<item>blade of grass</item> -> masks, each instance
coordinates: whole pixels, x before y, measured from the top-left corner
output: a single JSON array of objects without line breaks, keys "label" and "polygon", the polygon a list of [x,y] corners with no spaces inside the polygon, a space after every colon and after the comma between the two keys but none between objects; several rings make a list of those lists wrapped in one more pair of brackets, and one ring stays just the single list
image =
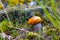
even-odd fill
[{"label": "blade of grass", "polygon": [[[59,23],[58,22],[60,21],[53,19],[53,18],[50,14],[46,9],[47,8],[44,8],[43,4],[42,4],[37,0],[38,3],[41,7],[42,5],[42,8],[44,11],[47,17],[48,19],[49,17],[49,19],[54,26],[54,27],[58,27],[56,28],[60,29],[59,27]],[[52,11],[55,13],[55,17],[56,15],[55,11],[56,13],[56,11],[57,10]]]},{"label": "blade of grass", "polygon": [[54,15],[59,22],[60,20],[57,14],[57,9],[56,11],[57,7],[56,9],[56,2],[55,4],[54,0],[51,0],[51,8],[54,14]]}]

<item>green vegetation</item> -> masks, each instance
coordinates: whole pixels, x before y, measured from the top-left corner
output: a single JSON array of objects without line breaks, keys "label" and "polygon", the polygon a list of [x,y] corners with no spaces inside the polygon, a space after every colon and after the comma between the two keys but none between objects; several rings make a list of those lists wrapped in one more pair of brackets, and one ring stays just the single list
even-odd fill
[{"label": "green vegetation", "polygon": [[[60,39],[60,16],[57,14],[58,12],[57,12],[57,6],[60,6],[59,3],[60,3],[60,1],[57,2],[55,2],[55,0],[49,0],[47,1],[47,0],[44,0],[42,4],[42,1],[39,0],[36,0],[37,5],[41,7],[41,10],[40,9],[36,9],[32,11],[29,8],[28,10],[25,10],[25,7],[23,7],[23,9],[21,10],[20,8],[17,8],[20,9],[20,10],[12,11],[12,12],[7,12],[8,15],[8,17],[5,18],[5,19],[3,19],[4,17],[3,13],[2,16],[0,16],[1,19],[3,19],[3,20],[0,22],[0,33],[5,33],[8,36],[14,37],[12,39],[14,38],[15,40],[33,40],[34,39],[34,40],[49,40],[50,39],[50,40],[59,40]],[[42,18],[42,23],[41,22],[42,26],[44,27],[37,32],[34,32],[34,31],[30,31],[30,29],[33,29],[31,28],[32,27],[32,25],[29,25],[27,24],[27,21],[29,17],[29,14],[30,16],[32,15],[34,15],[34,16],[37,15],[37,16],[40,16]],[[10,0],[7,1],[8,2],[8,6],[12,7],[12,6],[16,6],[16,4],[18,4],[18,2],[15,1],[13,2]],[[30,3],[32,0],[31,1],[28,1],[29,0],[23,1],[27,3]],[[0,36],[0,40],[4,40],[3,36]],[[40,11],[43,10],[44,14],[42,14],[42,12]],[[50,8],[48,11],[46,7]],[[7,20],[7,18],[9,17],[10,20]],[[38,7],[35,5],[36,7]],[[51,12],[51,11],[53,11]],[[30,15],[30,14],[32,14]],[[16,2],[16,3],[15,2]],[[49,3],[48,2],[49,2]],[[19,5],[20,6],[20,5]],[[18,6],[17,6],[18,7]],[[31,6],[32,7],[32,6]],[[9,7],[8,7],[9,8]],[[21,7],[22,8],[22,7]],[[50,9],[51,9],[51,10]],[[49,10],[50,10],[50,11]],[[31,12],[31,13],[30,12]],[[1,17],[2,17],[2,18]],[[1,34],[0,34],[1,35]]]}]

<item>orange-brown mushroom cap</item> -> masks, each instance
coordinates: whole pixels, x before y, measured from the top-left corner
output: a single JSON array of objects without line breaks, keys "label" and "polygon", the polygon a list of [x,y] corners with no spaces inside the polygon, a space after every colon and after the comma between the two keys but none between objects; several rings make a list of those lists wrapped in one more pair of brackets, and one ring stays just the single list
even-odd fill
[{"label": "orange-brown mushroom cap", "polygon": [[33,17],[28,20],[28,24],[31,25],[33,25],[42,21],[40,17],[39,16],[35,16]]}]

